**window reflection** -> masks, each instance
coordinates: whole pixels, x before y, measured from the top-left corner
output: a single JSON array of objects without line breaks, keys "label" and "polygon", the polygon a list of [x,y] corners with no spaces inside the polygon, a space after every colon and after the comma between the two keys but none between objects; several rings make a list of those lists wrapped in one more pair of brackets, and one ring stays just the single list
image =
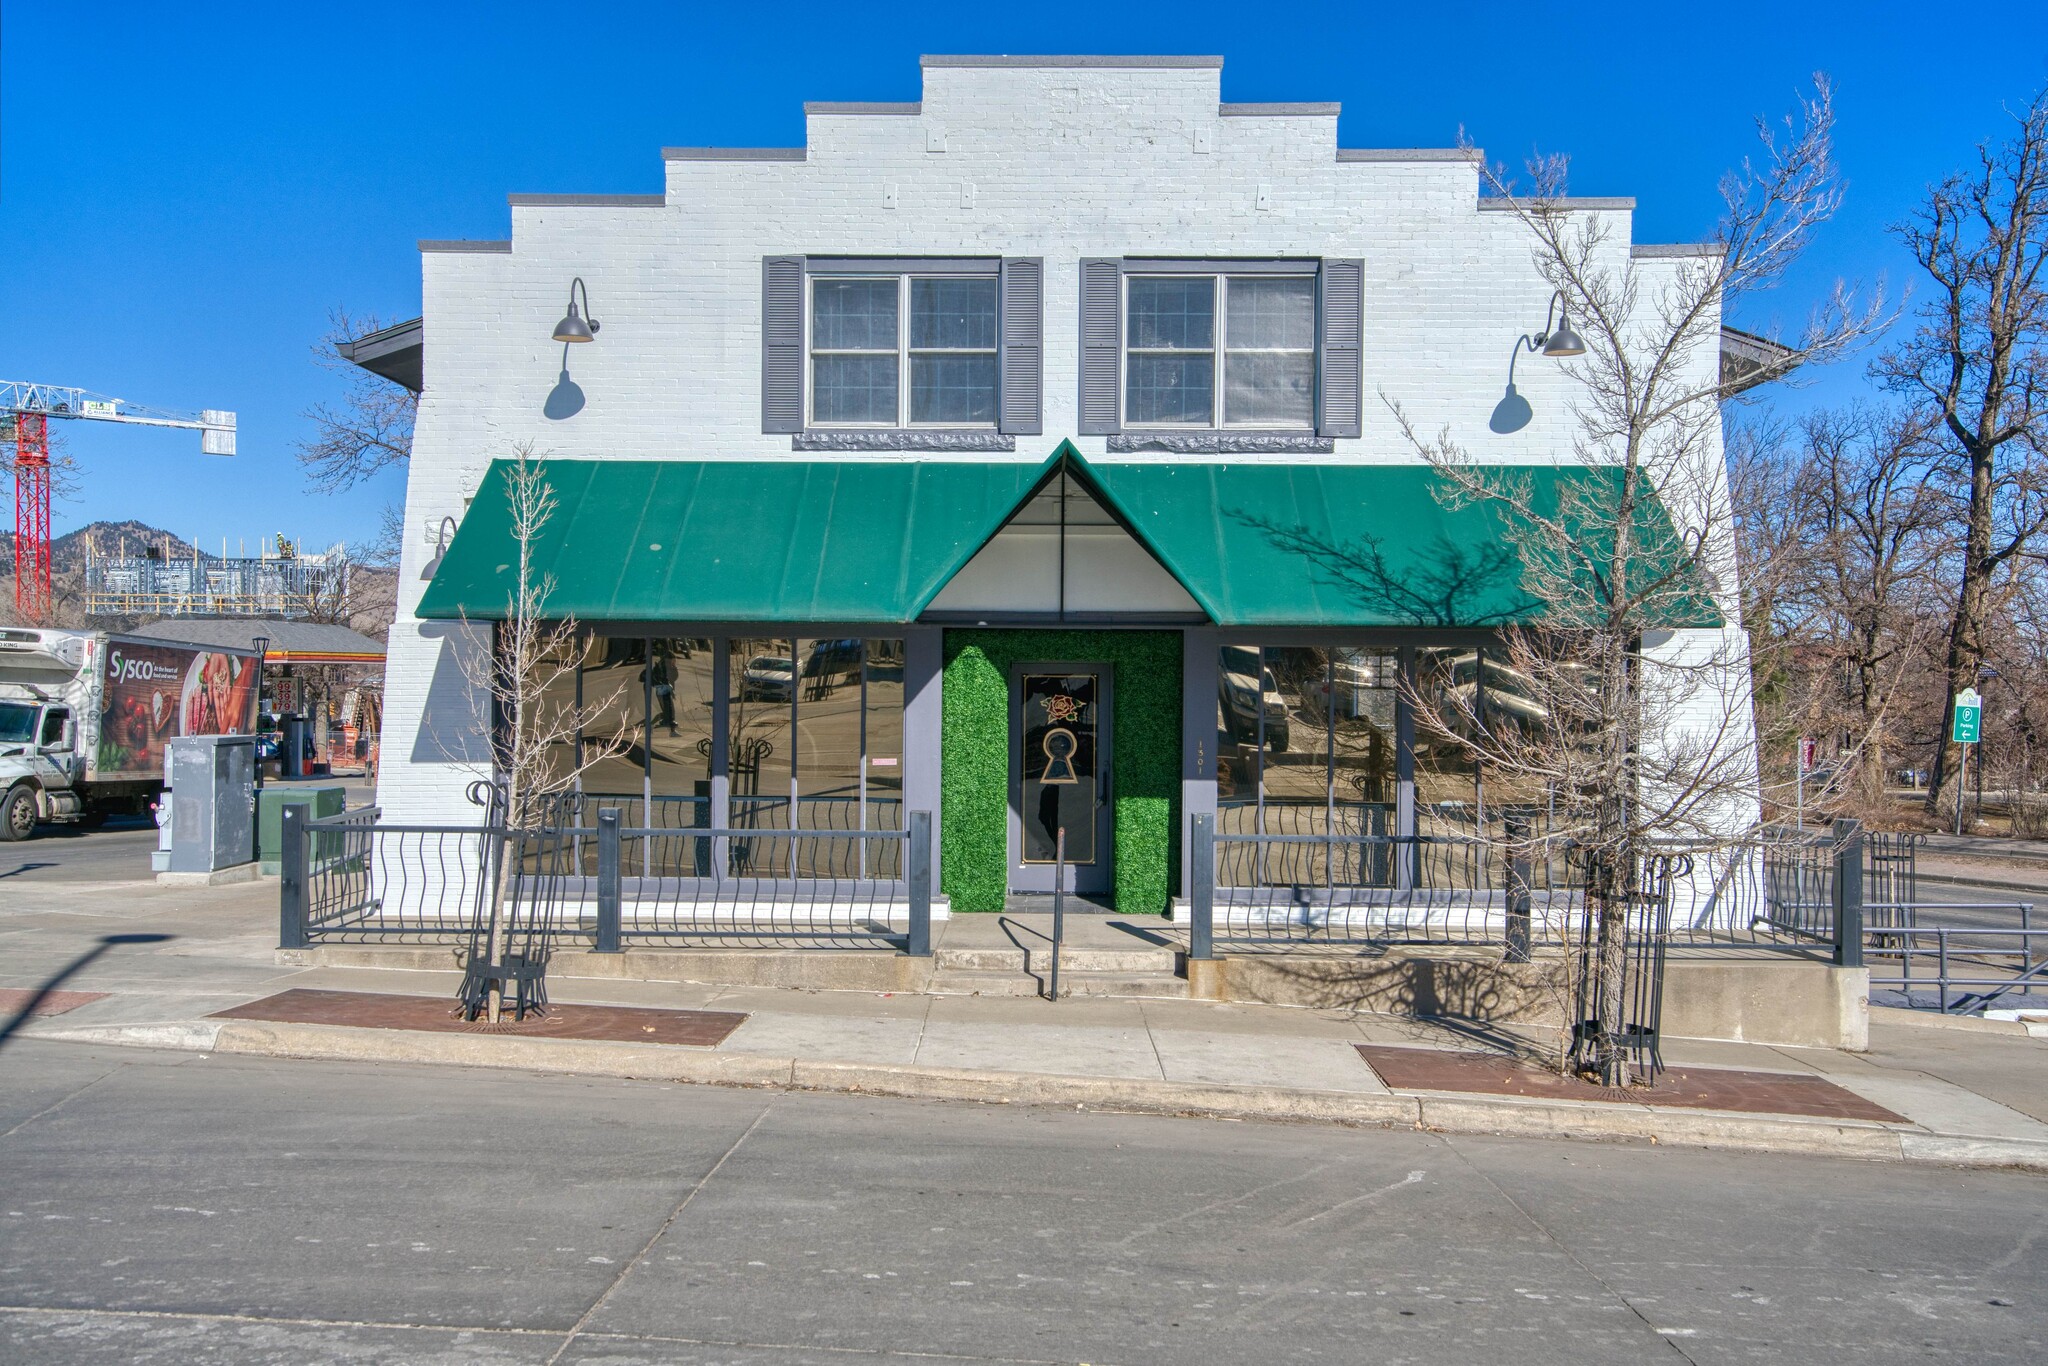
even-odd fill
[{"label": "window reflection", "polygon": [[622,820],[639,824],[646,777],[645,724],[646,695],[641,675],[646,663],[645,638],[597,635],[585,653],[579,679],[588,766],[582,773],[581,790],[589,796],[612,799],[603,804],[624,806]]},{"label": "window reflection", "polygon": [[559,786],[567,776],[575,774],[578,765],[577,686],[579,667],[589,644],[587,638],[578,637],[562,640],[559,649],[543,659],[536,671],[542,681],[534,723],[549,742],[542,769],[544,780],[549,786]]},{"label": "window reflection", "polygon": [[1481,770],[1472,741],[1477,737],[1482,699],[1481,652],[1475,648],[1418,650],[1417,659],[1418,724],[1414,741],[1418,836],[1456,837],[1476,835],[1481,821]]},{"label": "window reflection", "polygon": [[1261,846],[1226,845],[1220,862],[1225,885],[1386,885],[1392,875],[1391,850],[1383,843],[1355,843],[1357,837],[1385,838],[1395,833],[1397,655],[1393,652],[1334,646],[1232,644],[1220,648],[1218,694],[1218,831],[1306,838],[1328,834],[1355,840],[1346,844],[1282,843]]},{"label": "window reflection", "polygon": [[792,757],[797,673],[794,640],[742,636],[728,641],[727,691],[731,818],[733,829],[790,828],[793,793]]},{"label": "window reflection", "polygon": [[[735,638],[729,642],[728,692],[732,822],[735,829],[789,829],[840,832],[902,829],[903,646],[901,640],[848,638]],[[818,838],[738,846],[732,854],[735,870],[758,875],[813,877],[896,877],[901,853],[894,843]]]},{"label": "window reflection", "polygon": [[655,799],[654,824],[663,827],[710,826],[710,760],[714,686],[712,649],[708,640],[672,637],[653,640],[649,666],[649,786]]}]

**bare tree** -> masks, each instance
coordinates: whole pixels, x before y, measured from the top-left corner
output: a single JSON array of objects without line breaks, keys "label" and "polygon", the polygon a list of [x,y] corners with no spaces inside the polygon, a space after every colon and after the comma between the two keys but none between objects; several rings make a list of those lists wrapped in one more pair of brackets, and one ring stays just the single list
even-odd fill
[{"label": "bare tree", "polygon": [[1921,408],[1948,477],[1958,485],[1966,508],[1954,605],[1948,624],[1941,726],[1934,742],[1927,810],[1938,814],[1951,771],[1949,737],[1954,694],[1975,686],[1986,657],[1994,581],[2048,526],[2048,277],[2048,87],[2015,120],[2005,142],[1980,145],[1976,170],[1955,174],[1931,189],[1916,216],[1894,228],[1932,284],[1912,335],[1880,357],[1872,369],[1879,380]]},{"label": "bare tree", "polygon": [[[1725,847],[1755,822],[1755,755],[1748,664],[1740,630],[1672,637],[1666,627],[1700,619],[1706,594],[1733,616],[1735,560],[1721,430],[1720,321],[1734,299],[1775,284],[1840,202],[1840,182],[1831,154],[1831,88],[1817,76],[1815,90],[1781,126],[1758,121],[1763,152],[1723,179],[1724,212],[1711,250],[1645,265],[1611,241],[1611,218],[1566,204],[1567,160],[1555,156],[1532,161],[1526,191],[1496,167],[1483,170],[1488,190],[1529,234],[1535,266],[1584,340],[1584,356],[1570,363],[1577,429],[1569,461],[1586,476],[1546,482],[1477,458],[1445,433],[1426,439],[1389,398],[1412,448],[1445,478],[1451,502],[1493,506],[1517,551],[1540,626],[1503,629],[1503,662],[1539,724],[1516,724],[1488,713],[1485,687],[1416,688],[1417,724],[1472,745],[1487,773],[1511,789],[1545,795],[1583,873],[1591,931],[1592,1015],[1575,1023],[1572,1065],[1609,1086],[1632,1081],[1622,1020],[1633,903],[1655,842],[1678,838]],[[1754,378],[1763,382],[1841,353],[1881,323],[1878,306],[1859,306],[1840,284],[1792,342],[1774,342]]]},{"label": "bare tree", "polygon": [[[535,553],[559,505],[543,464],[523,445],[507,465],[504,485],[516,562],[503,617],[492,629],[491,648],[458,657],[477,707],[473,724],[478,735],[486,737],[493,762],[490,775],[512,843],[498,862],[497,880],[489,895],[487,941],[490,962],[502,961],[506,931],[505,907],[520,832],[535,830],[545,823],[550,797],[573,789],[582,772],[633,744],[631,723],[621,705],[623,687],[602,699],[576,703],[576,678],[591,640],[573,617],[553,615],[550,607],[557,581],[535,564]],[[498,1023],[502,1008],[502,983],[492,982],[487,1000],[489,1022]],[[617,706],[620,715],[607,736],[590,722]]]},{"label": "bare tree", "polygon": [[[1899,703],[1924,663],[1937,579],[1947,559],[1956,504],[1929,480],[1934,460],[1926,425],[1916,414],[1861,406],[1813,412],[1800,421],[1794,439],[1742,442],[1731,461],[1749,623],[1759,678],[1759,722],[1774,741],[1770,753],[1790,754],[1794,737],[1818,736],[1855,782],[1832,781],[1815,794],[1827,810],[1851,801],[1860,815],[1881,814],[1886,772],[1894,751]],[[1804,781],[1795,766],[1775,764],[1790,784]]]},{"label": "bare tree", "polygon": [[388,323],[374,314],[358,318],[339,308],[329,314],[329,329],[312,348],[316,364],[341,376],[343,388],[338,402],[317,404],[303,414],[313,427],[313,435],[296,443],[296,456],[315,490],[324,493],[342,492],[409,458],[419,395],[344,359],[337,346],[383,329]]}]

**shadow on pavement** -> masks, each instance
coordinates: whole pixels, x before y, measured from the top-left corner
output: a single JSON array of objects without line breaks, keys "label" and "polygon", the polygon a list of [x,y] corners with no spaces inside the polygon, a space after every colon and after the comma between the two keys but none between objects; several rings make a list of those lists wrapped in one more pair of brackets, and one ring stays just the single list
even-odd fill
[{"label": "shadow on pavement", "polygon": [[0,872],[0,879],[18,876],[25,873],[58,866],[55,862],[25,862],[5,872]]},{"label": "shadow on pavement", "polygon": [[43,982],[17,1013],[0,1024],[0,1047],[4,1047],[11,1037],[62,984],[80,972],[114,947],[167,942],[177,936],[160,933],[131,933],[103,936],[95,947],[82,954]]}]

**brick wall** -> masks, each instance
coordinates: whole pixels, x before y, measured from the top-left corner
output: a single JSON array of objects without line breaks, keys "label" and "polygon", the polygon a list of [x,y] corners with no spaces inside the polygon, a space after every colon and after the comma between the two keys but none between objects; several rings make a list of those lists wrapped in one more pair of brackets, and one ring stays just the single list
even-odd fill
[{"label": "brick wall", "polygon": [[[760,433],[760,259],[767,254],[1037,255],[1045,259],[1044,438],[1020,438],[1013,460],[1038,460],[1076,430],[1079,259],[1132,254],[1344,256],[1365,260],[1363,435],[1336,443],[1336,461],[1410,461],[1386,400],[1399,401],[1423,432],[1445,429],[1484,459],[1538,461],[1568,452],[1576,429],[1563,367],[1525,355],[1515,376],[1536,417],[1512,436],[1486,430],[1517,337],[1540,326],[1550,291],[1532,266],[1529,241],[1511,215],[1481,208],[1476,165],[1457,151],[1338,153],[1335,112],[1222,106],[1216,67],[1007,67],[930,65],[917,113],[809,111],[803,160],[668,157],[664,203],[515,203],[509,250],[428,250],[422,255],[427,377],[410,474],[399,620],[391,635],[382,804],[399,820],[458,816],[476,746],[452,739],[470,713],[450,653],[463,628],[411,621],[431,556],[424,529],[461,511],[489,460],[527,442],[539,455],[639,459],[789,456],[790,438]],[[586,403],[563,421],[543,413],[566,359],[549,335],[579,274],[603,329],[596,343],[568,349],[567,362]],[[1618,268],[1631,248],[1629,201],[1588,201]],[[1638,262],[1650,282],[1677,261]],[[1102,437],[1075,438],[1091,459],[1102,456]]]}]

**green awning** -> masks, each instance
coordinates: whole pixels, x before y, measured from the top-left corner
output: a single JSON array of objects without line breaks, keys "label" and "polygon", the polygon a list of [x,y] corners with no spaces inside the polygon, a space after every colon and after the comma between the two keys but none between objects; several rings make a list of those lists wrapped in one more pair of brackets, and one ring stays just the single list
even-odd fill
[{"label": "green awning", "polygon": [[[830,461],[535,460],[557,504],[534,543],[535,579],[553,578],[546,615],[589,622],[669,620],[882,623],[910,622],[1031,491],[1050,464]],[[416,612],[423,619],[503,619],[517,578],[507,481],[512,461],[493,461]]]},{"label": "green awning", "polygon": [[[1044,462],[780,460],[774,461],[560,460],[537,462],[558,504],[533,546],[536,573],[554,580],[545,613],[585,621],[904,623],[915,622],[946,584],[1062,464],[1099,496],[1219,626],[1482,627],[1534,622],[1546,614],[1527,588],[1522,556],[1498,502],[1446,503],[1441,475],[1422,465],[1090,463],[1065,443]],[[510,462],[494,462],[422,599],[419,617],[497,619],[506,615],[516,565],[506,485]],[[1591,528],[1614,471],[1530,465],[1513,470],[1538,507],[1576,509]],[[1721,625],[1706,587],[1688,579],[1660,603],[1667,627]],[[1671,521],[1653,500],[1637,528],[1656,562],[1682,563]]]},{"label": "green awning", "polygon": [[[1547,520],[1584,526],[1576,553],[1554,556],[1543,537],[1512,534],[1509,503],[1493,497],[1450,499],[1447,476],[1424,465],[1198,464],[1081,464],[1116,513],[1220,626],[1487,627],[1530,624],[1555,613],[1532,589],[1525,555],[1549,558],[1543,581],[1554,586],[1597,561],[1619,497],[1620,470],[1577,466],[1497,466],[1499,485]],[[1629,561],[1643,588],[1655,584],[1650,614],[1663,627],[1720,627],[1723,618],[1691,564],[1662,504],[1653,497],[1639,506],[1635,522],[1640,554]]]}]

